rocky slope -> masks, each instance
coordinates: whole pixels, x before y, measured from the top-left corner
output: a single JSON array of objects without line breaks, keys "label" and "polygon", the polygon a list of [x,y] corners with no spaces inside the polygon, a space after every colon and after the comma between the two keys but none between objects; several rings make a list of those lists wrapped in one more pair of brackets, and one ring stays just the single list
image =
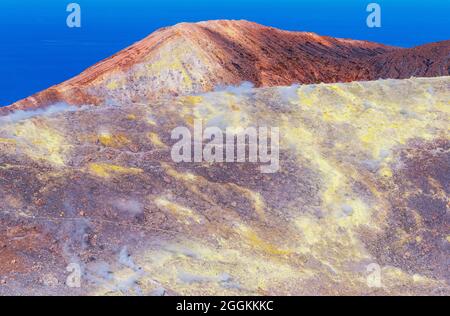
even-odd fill
[{"label": "rocky slope", "polygon": [[372,79],[377,78],[394,78],[403,79],[413,77],[425,77],[448,76],[450,73],[450,40],[430,44],[408,49],[395,50],[387,53],[376,56],[369,60],[368,64],[371,65],[369,72],[373,74]]},{"label": "rocky slope", "polygon": [[[311,85],[252,89],[242,88],[143,104],[73,108],[62,106],[39,112],[16,112],[0,119],[0,287],[0,294],[38,294],[261,295],[390,294],[450,294],[448,256],[450,244],[449,228],[450,154],[449,122],[450,77],[428,79],[386,80],[360,83]],[[191,127],[195,119],[203,119],[205,125],[241,127],[261,125],[280,128],[280,172],[262,175],[257,164],[247,163],[210,164],[204,163],[174,163],[170,156],[172,128],[179,126]],[[80,265],[82,273],[81,288],[70,288],[65,283],[70,273],[65,269],[71,264]]]}]

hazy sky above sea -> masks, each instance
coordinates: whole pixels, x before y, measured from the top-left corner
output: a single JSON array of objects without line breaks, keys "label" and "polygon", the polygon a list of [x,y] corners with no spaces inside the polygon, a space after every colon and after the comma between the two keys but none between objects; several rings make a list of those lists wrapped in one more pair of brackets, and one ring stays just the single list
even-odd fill
[{"label": "hazy sky above sea", "polygon": [[[70,78],[76,75],[88,67],[139,40],[161,27],[168,26],[181,22],[192,22],[215,19],[244,19],[288,30],[309,31],[331,36],[367,40],[405,47],[409,47],[431,42],[450,39],[450,0],[374,0],[370,1],[358,0],[275,0],[226,0],[222,1],[204,0],[167,0],[163,1],[141,0],[20,0],[0,0],[0,72],[0,105],[6,105]],[[371,29],[366,26],[366,6],[371,2],[378,2],[382,8],[382,27],[378,29]],[[78,29],[71,29],[66,26],[66,6],[71,2],[80,3],[82,10],[82,27]]]}]

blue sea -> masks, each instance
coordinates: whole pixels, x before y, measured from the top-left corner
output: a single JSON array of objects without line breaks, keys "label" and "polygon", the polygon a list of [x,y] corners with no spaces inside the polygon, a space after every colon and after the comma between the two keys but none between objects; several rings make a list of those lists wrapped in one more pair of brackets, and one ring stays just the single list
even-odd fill
[{"label": "blue sea", "polygon": [[[128,0],[124,1],[106,0],[0,0],[0,73],[0,105],[6,105],[75,76],[88,67],[139,40],[161,27],[169,26],[181,22],[192,22],[215,19],[246,19],[267,25],[289,30],[317,32],[322,35],[367,40],[405,47],[410,47],[431,42],[450,39],[450,0],[374,0],[370,1],[358,0],[279,0],[275,1],[263,0],[230,0],[218,1],[194,0],[174,1]],[[367,13],[366,8],[370,2],[379,3],[382,9],[382,28],[368,28],[366,24]],[[70,2],[77,2],[81,7],[81,28],[67,28],[66,21],[68,14],[65,9]]]}]

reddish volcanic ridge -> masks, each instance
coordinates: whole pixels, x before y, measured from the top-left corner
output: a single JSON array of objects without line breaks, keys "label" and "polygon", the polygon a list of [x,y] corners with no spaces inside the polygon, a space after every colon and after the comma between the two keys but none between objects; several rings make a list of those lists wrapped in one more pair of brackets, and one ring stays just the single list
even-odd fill
[{"label": "reddish volcanic ridge", "polygon": [[2,110],[3,112],[18,109],[36,108],[60,102],[76,105],[87,104],[101,104],[146,103],[151,100],[173,96],[192,94],[210,91],[220,85],[235,85],[247,80],[258,87],[289,85],[296,83],[305,84],[375,80],[382,78],[402,79],[412,77],[428,77],[450,75],[450,40],[409,49],[398,48],[370,42],[335,38],[304,32],[290,32],[245,21],[220,20],[203,22],[193,24],[183,23],[156,31],[151,35],[109,58],[93,66],[74,78],[20,101]]}]

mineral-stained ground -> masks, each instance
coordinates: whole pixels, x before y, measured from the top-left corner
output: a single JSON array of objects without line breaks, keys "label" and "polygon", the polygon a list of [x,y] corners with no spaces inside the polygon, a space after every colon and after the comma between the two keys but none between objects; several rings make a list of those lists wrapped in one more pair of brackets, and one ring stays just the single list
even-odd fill
[{"label": "mineral-stained ground", "polygon": [[[323,84],[251,89],[244,87],[153,102],[76,108],[60,105],[33,112],[15,112],[0,118],[0,294],[129,295],[392,295],[401,294],[450,295],[449,255],[450,245],[449,213],[450,167],[450,77],[426,79],[384,80],[343,84]],[[262,175],[258,163],[174,163],[170,157],[172,128],[192,125],[195,119],[203,119],[204,126],[267,126],[280,128],[280,172]],[[81,267],[81,287],[69,287],[67,266]]]}]

